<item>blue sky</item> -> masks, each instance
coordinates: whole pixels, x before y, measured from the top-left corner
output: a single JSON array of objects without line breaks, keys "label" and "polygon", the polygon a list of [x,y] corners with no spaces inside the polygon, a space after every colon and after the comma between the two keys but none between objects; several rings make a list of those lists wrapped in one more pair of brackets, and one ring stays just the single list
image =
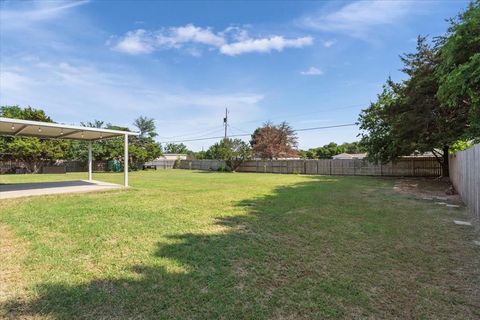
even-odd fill
[{"label": "blue sky", "polygon": [[[131,127],[134,119],[141,114],[156,119],[160,141],[180,140],[223,135],[222,119],[225,107],[230,108],[230,134],[249,133],[268,119],[277,122],[285,120],[297,129],[355,122],[361,109],[374,99],[388,76],[401,81],[399,54],[414,50],[416,35],[436,36],[444,33],[449,24],[444,20],[454,16],[467,6],[468,1],[352,1],[294,2],[279,1],[257,2],[221,2],[97,1],[0,1],[0,105],[15,104],[42,108],[58,122],[74,124],[95,119]],[[316,147],[332,141],[340,143],[355,140],[358,133],[356,126],[298,133],[301,148]],[[213,144],[215,140],[185,142],[191,149],[199,150]]]}]

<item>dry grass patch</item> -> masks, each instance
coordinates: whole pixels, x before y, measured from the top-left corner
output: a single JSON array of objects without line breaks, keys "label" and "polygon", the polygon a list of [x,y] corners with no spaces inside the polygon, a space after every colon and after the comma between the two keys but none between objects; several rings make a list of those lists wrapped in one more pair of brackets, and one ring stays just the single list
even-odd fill
[{"label": "dry grass patch", "polygon": [[0,303],[5,303],[7,300],[20,298],[24,293],[24,280],[22,276],[22,262],[27,252],[25,243],[15,237],[13,232],[7,225],[0,224],[0,260],[2,263],[2,269],[0,273]]},{"label": "dry grass patch", "polygon": [[446,179],[432,178],[402,178],[396,180],[395,184],[393,189],[398,193],[415,197],[421,199],[430,199],[435,200],[442,199],[454,204],[461,204],[462,200],[458,194],[451,194],[452,188],[451,184]]},{"label": "dry grass patch", "polygon": [[[28,310],[21,308],[25,303],[29,299],[22,268],[24,259],[28,253],[27,245],[20,239],[16,237],[10,227],[6,225],[0,224],[0,261],[1,265],[0,278],[0,318],[11,319],[18,319],[33,320],[48,319],[48,316],[36,314],[29,314]],[[18,310],[6,306],[13,306],[18,305]]]}]

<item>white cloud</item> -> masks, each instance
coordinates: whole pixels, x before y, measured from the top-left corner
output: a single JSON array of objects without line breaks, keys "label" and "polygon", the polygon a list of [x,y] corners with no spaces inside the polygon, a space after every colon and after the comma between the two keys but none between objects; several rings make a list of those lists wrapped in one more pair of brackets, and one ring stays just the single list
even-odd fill
[{"label": "white cloud", "polygon": [[337,10],[327,13],[320,12],[319,14],[305,16],[300,20],[300,24],[308,28],[319,31],[341,32],[356,37],[364,38],[372,28],[387,25],[395,25],[400,19],[404,18],[421,5],[414,1],[392,1],[374,0],[372,1],[358,1],[345,5]]},{"label": "white cloud", "polygon": [[169,136],[185,132],[189,127],[204,128],[212,125],[222,129],[221,118],[226,105],[235,115],[239,122],[262,113],[259,105],[265,98],[264,94],[256,92],[227,91],[214,88],[210,91],[175,87],[169,84],[150,79],[146,79],[131,69],[115,66],[110,71],[85,61],[65,60],[58,62],[53,60],[45,61],[38,58],[20,57],[20,59],[2,61],[0,77],[0,105],[18,104],[22,106],[30,105],[34,107],[42,108],[57,121],[69,123],[73,121],[86,121],[94,119],[100,119],[120,125],[131,126],[131,123],[125,123],[140,115],[146,115],[161,120],[162,125],[158,128],[160,135]]},{"label": "white cloud", "polygon": [[44,21],[54,20],[59,18],[68,13],[70,9],[89,3],[89,0],[77,1],[60,0],[56,1],[38,1],[3,3],[4,5],[0,11],[0,15],[2,20],[2,28],[13,29],[19,29],[29,27],[30,25]]},{"label": "white cloud", "polygon": [[0,73],[0,88],[3,90],[1,91],[6,90],[17,92],[21,92],[23,87],[27,84],[29,83],[29,79],[19,74],[19,73],[18,67],[17,70],[5,70]]},{"label": "white cloud", "polygon": [[[24,62],[22,67],[2,65],[0,88],[2,92],[2,103],[15,99],[18,94],[12,94],[11,90],[24,93],[21,98],[23,103],[35,105],[42,104],[52,96],[70,102],[64,105],[79,103],[84,106],[76,110],[85,110],[85,106],[89,106],[94,110],[99,107],[129,109],[134,110],[165,109],[189,107],[199,107],[218,108],[222,109],[227,105],[234,107],[249,106],[255,105],[265,97],[261,94],[253,93],[216,93],[212,94],[199,91],[193,91],[182,89],[168,88],[157,83],[151,83],[130,73],[113,73],[102,71],[93,66],[82,63],[62,62],[58,63],[46,62],[39,62],[28,65]],[[56,91],[58,89],[63,95],[51,95],[48,90]],[[92,94],[84,95],[85,91]],[[159,86],[164,88],[159,90]]]},{"label": "white cloud", "polygon": [[282,36],[274,36],[269,38],[251,39],[247,39],[242,41],[226,44],[220,47],[220,52],[223,54],[233,56],[253,52],[258,52],[265,53],[273,51],[281,51],[285,48],[301,48],[310,45],[314,42],[312,37],[304,37],[291,39],[287,39]]},{"label": "white cloud", "polygon": [[[216,47],[223,45],[225,41],[223,37],[212,32],[211,28],[206,28],[196,27],[191,24],[181,27],[176,27],[170,28],[170,36],[166,36],[167,43],[170,41],[177,44],[186,43],[196,43],[208,45]],[[162,35],[160,35],[160,45],[162,39]]]},{"label": "white cloud", "polygon": [[[197,27],[191,24],[184,25],[186,26],[166,28],[154,32],[150,32],[143,29],[136,30],[127,32],[113,47],[114,50],[124,52],[130,54],[147,54],[152,52],[157,49],[164,49],[181,48],[185,45],[190,44],[200,44],[209,46],[218,47],[224,44],[225,40],[222,35],[216,34],[209,28],[203,28]],[[202,55],[199,49],[191,46],[186,48],[186,52],[194,56]]]},{"label": "white cloud", "polygon": [[154,50],[152,42],[151,37],[147,35],[145,30],[140,29],[133,31],[129,31],[122,40],[121,40],[114,46],[113,50],[124,52],[130,54],[146,54],[151,52]]},{"label": "white cloud", "polygon": [[312,76],[323,75],[324,73],[323,71],[313,66],[308,69],[304,71],[302,71],[299,73],[303,75]]},{"label": "white cloud", "polygon": [[[83,7],[89,3],[89,1],[70,1],[66,0],[44,1],[2,1],[0,7],[1,32],[2,44],[8,41],[9,47],[22,46],[30,48],[35,48],[35,52],[42,51],[52,52],[55,51],[71,51],[74,47],[78,49],[79,38],[85,37],[90,39],[103,36],[89,19],[82,12]],[[42,50],[39,48],[44,48],[49,50]]]},{"label": "white cloud", "polygon": [[[114,50],[124,52],[130,54],[147,54],[152,52],[157,49],[164,49],[181,48],[186,45],[199,44],[215,47],[220,47],[226,42],[222,34],[216,34],[209,28],[205,28],[197,27],[191,24],[184,25],[186,26],[166,28],[154,32],[150,32],[142,29],[127,32],[113,47]],[[201,55],[200,49],[190,46],[184,50],[195,57]]]},{"label": "white cloud", "polygon": [[325,48],[329,48],[333,46],[336,42],[335,40],[326,40],[328,41],[323,41],[322,43]]},{"label": "white cloud", "polygon": [[236,26],[229,26],[220,34],[225,35],[229,35],[233,40],[238,41],[243,41],[249,39],[249,35],[247,29]]},{"label": "white cloud", "polygon": [[191,23],[184,26],[165,28],[151,32],[141,29],[128,32],[113,45],[114,50],[132,54],[148,54],[155,50],[168,49],[182,49],[186,52],[195,56],[199,56],[201,52],[198,45],[202,45],[212,49],[216,49],[222,54],[231,56],[254,52],[262,52],[281,51],[286,48],[300,48],[313,44],[313,37],[286,38],[276,35],[267,37],[251,38],[246,30],[238,27],[229,27],[222,31],[216,33],[210,28],[203,28],[195,26]]}]

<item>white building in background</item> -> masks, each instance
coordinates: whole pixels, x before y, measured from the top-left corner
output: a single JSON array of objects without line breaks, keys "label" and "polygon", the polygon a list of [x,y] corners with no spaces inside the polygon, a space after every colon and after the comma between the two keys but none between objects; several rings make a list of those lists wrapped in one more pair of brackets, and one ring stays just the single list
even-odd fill
[{"label": "white building in background", "polygon": [[167,153],[166,153],[154,160],[186,160],[187,158],[187,154],[168,153]]},{"label": "white building in background", "polygon": [[337,155],[336,155],[331,158],[334,159],[344,159],[342,160],[351,159],[364,159],[367,155],[366,153],[354,154],[342,153]]}]

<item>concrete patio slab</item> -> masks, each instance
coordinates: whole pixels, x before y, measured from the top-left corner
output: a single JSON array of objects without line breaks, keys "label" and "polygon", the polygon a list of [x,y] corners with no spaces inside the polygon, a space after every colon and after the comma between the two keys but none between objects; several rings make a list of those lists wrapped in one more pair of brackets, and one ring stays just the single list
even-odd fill
[{"label": "concrete patio slab", "polygon": [[25,197],[57,194],[78,193],[93,192],[117,189],[124,188],[121,185],[98,181],[90,180],[92,181],[84,180],[77,180],[75,181],[49,182],[33,183],[0,184],[0,199],[7,199]]}]

